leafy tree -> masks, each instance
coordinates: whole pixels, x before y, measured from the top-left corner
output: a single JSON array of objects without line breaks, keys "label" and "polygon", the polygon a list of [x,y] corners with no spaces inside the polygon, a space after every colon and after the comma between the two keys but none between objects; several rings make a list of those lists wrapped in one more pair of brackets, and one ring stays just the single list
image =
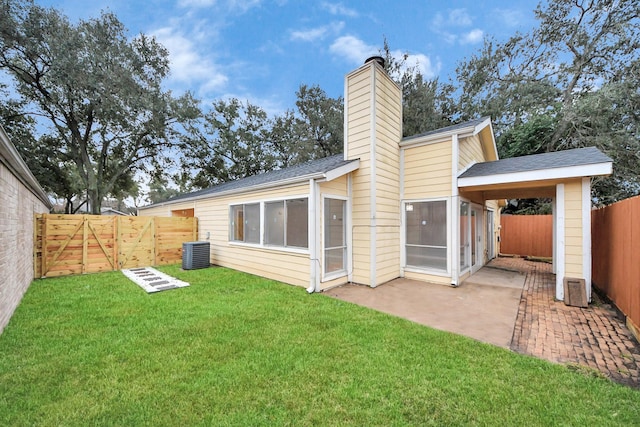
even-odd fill
[{"label": "leafy tree", "polygon": [[45,135],[38,139],[28,138],[20,139],[20,143],[16,146],[32,172],[42,186],[47,192],[64,201],[64,212],[70,214],[76,213],[87,201],[80,177],[74,162],[65,156],[61,149],[61,140]]},{"label": "leafy tree", "polygon": [[343,141],[344,115],[342,97],[330,98],[318,85],[310,86],[302,84],[296,93],[296,110],[289,110],[270,121],[270,129],[268,135],[270,144],[277,167],[286,167],[312,160],[342,153],[344,148]]},{"label": "leafy tree", "polygon": [[266,112],[261,108],[248,102],[244,103],[234,98],[228,101],[220,100],[215,102],[211,111],[204,116],[204,124],[200,127],[191,128],[193,138],[186,156],[186,165],[197,171],[192,181],[193,186],[201,188],[257,174],[274,169],[275,163],[267,136],[267,128],[268,122]]},{"label": "leafy tree", "polygon": [[640,9],[636,0],[559,0],[540,3],[535,12],[539,24],[529,32],[515,35],[503,44],[487,38],[482,50],[458,66],[457,77],[461,85],[459,104],[462,120],[488,114],[495,119],[499,150],[504,155],[521,155],[588,146],[597,146],[615,161],[613,177],[594,180],[592,197],[597,204],[614,201],[640,193],[640,179],[636,173],[640,168],[639,114],[640,80],[639,66],[640,46]]},{"label": "leafy tree", "polygon": [[197,116],[199,112],[194,101],[189,94],[176,98],[160,87],[169,70],[168,53],[155,39],[142,35],[129,39],[123,26],[112,13],[104,13],[98,18],[72,24],[58,10],[39,7],[29,0],[0,0],[0,67],[12,75],[16,90],[28,104],[32,114],[47,123],[60,145],[55,147],[62,160],[73,162],[80,181],[88,195],[92,213],[99,213],[103,197],[123,191],[121,186],[130,185],[136,170],[152,164],[159,165],[167,159],[167,147],[181,146],[179,125]]},{"label": "leafy tree", "polygon": [[305,162],[312,157],[311,154],[312,147],[302,143],[297,131],[299,121],[292,110],[287,110],[286,112],[275,117],[271,122],[271,127],[268,134],[268,138],[272,146],[274,159],[278,168],[285,168],[296,164]]},{"label": "leafy tree", "polygon": [[451,97],[453,90],[453,86],[449,84],[441,84],[438,79],[427,80],[421,73],[417,64],[408,64],[409,54],[405,53],[399,59],[391,50],[385,37],[383,48],[381,52],[385,59],[385,69],[401,88],[403,105],[403,136],[411,136],[448,126],[452,124],[453,110],[453,102]]},{"label": "leafy tree", "polygon": [[53,195],[57,198],[65,200],[65,213],[72,213],[81,206],[74,207],[74,202],[79,194],[84,192],[79,182],[79,176],[75,173],[75,165],[61,157],[59,149],[60,145],[59,141],[49,136],[45,135],[37,139],[35,135],[35,120],[24,112],[26,107],[23,101],[8,98],[7,87],[0,83],[0,95],[2,99],[0,103],[0,122],[27,165],[45,191]]},{"label": "leafy tree", "polygon": [[[328,97],[325,91],[316,85],[310,86],[302,84],[296,93],[297,98],[296,105],[298,114],[295,121],[295,134],[299,141],[302,154],[307,153],[310,159],[321,158],[342,153],[344,147],[343,142],[344,118],[343,102],[342,97],[334,98]],[[300,155],[300,160],[304,160],[304,155]]]},{"label": "leafy tree", "polygon": [[159,176],[152,179],[149,184],[149,191],[147,195],[147,201],[150,203],[155,203],[163,201],[169,199],[178,195],[179,193],[178,189],[171,187],[168,181],[165,177]]}]

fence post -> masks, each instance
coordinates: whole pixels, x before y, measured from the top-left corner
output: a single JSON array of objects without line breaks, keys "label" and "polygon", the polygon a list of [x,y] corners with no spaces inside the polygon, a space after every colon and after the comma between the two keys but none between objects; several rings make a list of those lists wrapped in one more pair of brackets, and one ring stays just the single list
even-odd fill
[{"label": "fence post", "polygon": [[119,244],[118,246],[119,240],[119,227],[118,227],[120,216],[114,216],[112,235],[113,235],[113,271],[119,270],[118,250]]},{"label": "fence post", "polygon": [[83,236],[82,259],[82,263],[81,270],[82,274],[85,274],[87,269],[86,268],[88,257],[88,215],[82,215],[83,227]]},{"label": "fence post", "polygon": [[48,232],[47,228],[48,220],[47,222],[48,215],[43,215],[42,226],[41,252],[41,266],[40,277],[45,277],[47,270],[47,256],[48,258],[47,249],[47,236]]},{"label": "fence post", "polygon": [[152,233],[151,240],[152,238],[153,258],[153,265],[158,265],[157,259],[158,247],[157,231],[158,223],[156,217],[152,217]]},{"label": "fence post", "polygon": [[39,246],[38,229],[40,225],[39,218],[40,215],[36,213],[34,216],[33,239],[33,270],[34,278],[38,278],[38,248]]},{"label": "fence post", "polygon": [[192,241],[197,241],[198,239],[198,218],[196,217],[192,217],[192,223],[193,237]]}]

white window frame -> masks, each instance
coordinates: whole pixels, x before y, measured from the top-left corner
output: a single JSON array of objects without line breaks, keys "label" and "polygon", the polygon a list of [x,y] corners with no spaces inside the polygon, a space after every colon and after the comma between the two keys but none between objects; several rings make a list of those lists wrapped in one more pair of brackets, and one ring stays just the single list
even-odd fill
[{"label": "white window frame", "polygon": [[[347,228],[349,211],[348,207],[349,199],[348,197],[329,194],[322,194],[321,199],[321,216],[322,240],[321,244],[322,262],[322,281],[324,282],[347,276],[348,272],[348,258],[349,254],[348,241],[348,230]],[[326,249],[336,249],[340,247],[326,248],[325,221],[325,199],[332,199],[344,201],[344,216],[343,220],[344,244],[344,254],[345,258],[343,266],[343,269],[327,273],[326,268],[325,269],[326,253]]]},{"label": "white window frame", "polygon": [[[248,201],[244,202],[229,204],[228,209],[228,242],[232,244],[255,247],[260,247],[262,243],[262,239],[263,219],[263,208],[262,203],[255,201]],[[242,241],[233,239],[234,231],[233,225],[235,221],[233,217],[233,208],[239,206],[243,206],[243,221],[245,217],[245,205],[255,205],[257,204],[259,208],[259,241],[258,243]],[[243,223],[243,236],[246,235]]]},{"label": "white window frame", "polygon": [[[437,198],[409,199],[403,200],[401,204],[402,208],[401,221],[402,221],[401,248],[401,259],[402,265],[401,267],[403,271],[424,274],[429,274],[434,276],[451,277],[451,248],[452,244],[451,237],[451,226],[452,222],[450,206],[451,202],[451,197],[439,197]],[[446,219],[446,240],[447,244],[446,249],[446,270],[437,269],[425,267],[408,266],[406,252],[406,225],[406,205],[410,204],[426,202],[436,202],[438,201],[445,201]],[[457,220],[455,223],[458,224]]]},{"label": "white window frame", "polygon": [[[295,195],[285,196],[273,198],[266,198],[255,200],[246,200],[230,203],[228,205],[228,245],[233,246],[260,249],[281,252],[286,252],[300,254],[309,254],[309,248],[286,246],[269,245],[265,244],[265,203],[273,202],[284,201],[285,205],[287,200],[302,199],[306,199],[309,204],[309,194],[297,194]],[[242,241],[232,240],[233,231],[232,224],[232,208],[235,206],[246,205],[259,204],[260,208],[260,243],[249,243]]]},{"label": "white window frame", "polygon": [[[470,214],[472,206],[472,202],[470,200],[461,197],[459,200],[458,215],[458,219],[457,224],[460,229],[461,213],[461,203],[467,203],[468,210],[467,221],[467,227],[466,229],[467,233],[467,237],[472,238],[470,235],[470,219],[471,215]],[[472,263],[471,262],[471,240],[469,240],[468,245],[468,266],[467,264],[463,270],[459,264],[458,266],[461,276],[466,273],[470,272]],[[459,230],[458,232],[458,239],[457,246],[459,251],[461,247],[462,236]],[[458,259],[458,263],[460,264],[460,259]]]},{"label": "white window frame", "polygon": [[[295,200],[306,199],[307,203],[307,228],[308,226],[308,212],[309,196],[303,196],[301,197],[289,197],[270,200],[263,200],[261,203],[264,208],[262,218],[264,226],[261,231],[261,239],[265,247],[270,248],[279,248],[299,250],[308,250],[309,243],[308,238],[308,229],[307,232],[307,248],[287,244],[288,238],[287,240],[288,213],[287,202]],[[283,237],[284,245],[270,244],[266,242],[266,236],[267,230],[266,223],[264,223],[266,212],[266,204],[282,203],[284,210]]]}]

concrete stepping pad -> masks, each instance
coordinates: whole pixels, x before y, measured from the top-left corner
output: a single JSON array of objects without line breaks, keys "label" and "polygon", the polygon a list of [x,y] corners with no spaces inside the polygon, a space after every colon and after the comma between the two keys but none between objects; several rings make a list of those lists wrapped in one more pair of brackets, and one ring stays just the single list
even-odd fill
[{"label": "concrete stepping pad", "polygon": [[175,289],[183,287],[190,286],[190,284],[163,273],[151,267],[143,267],[145,268],[125,269],[121,270],[124,275],[143,289],[148,293],[153,293],[171,289]]}]

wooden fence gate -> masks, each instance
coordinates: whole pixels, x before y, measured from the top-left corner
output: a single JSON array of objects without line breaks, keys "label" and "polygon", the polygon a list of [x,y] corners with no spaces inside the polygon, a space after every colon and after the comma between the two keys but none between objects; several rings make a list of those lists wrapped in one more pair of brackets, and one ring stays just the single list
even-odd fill
[{"label": "wooden fence gate", "polygon": [[180,262],[182,255],[182,243],[197,240],[197,218],[190,217],[148,217],[126,216],[74,215],[39,214],[35,216],[34,239],[34,277],[52,277],[123,269]]}]

